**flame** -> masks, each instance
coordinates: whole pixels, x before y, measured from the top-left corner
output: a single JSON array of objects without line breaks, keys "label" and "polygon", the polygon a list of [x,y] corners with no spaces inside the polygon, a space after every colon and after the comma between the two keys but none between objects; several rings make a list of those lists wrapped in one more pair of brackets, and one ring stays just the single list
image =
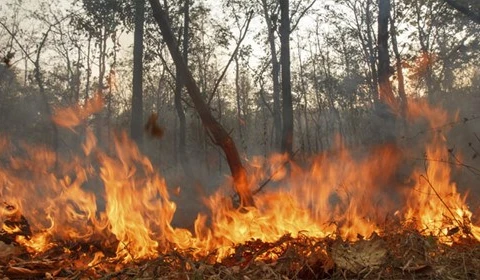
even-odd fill
[{"label": "flame", "polygon": [[[425,164],[407,174],[403,181],[397,179],[408,151],[397,145],[389,144],[362,150],[349,150],[340,144],[333,151],[312,157],[306,165],[291,163],[286,155],[274,155],[269,158],[255,157],[248,161],[248,179],[243,187],[254,191],[255,207],[239,207],[232,195],[230,180],[214,194],[203,199],[209,213],[199,213],[192,231],[171,226],[177,207],[170,197],[170,190],[161,174],[125,133],[117,133],[113,138],[114,148],[107,153],[96,146],[97,141],[91,130],[87,129],[79,154],[57,155],[46,147],[21,145],[23,156],[14,156],[10,151],[11,145],[6,137],[0,138],[0,155],[9,158],[0,164],[0,197],[11,207],[0,214],[2,220],[18,220],[23,214],[29,222],[33,232],[32,236],[18,235],[15,240],[33,253],[43,252],[66,241],[87,242],[100,242],[103,248],[113,248],[116,258],[125,262],[154,257],[173,250],[188,250],[198,257],[214,253],[217,262],[234,252],[234,245],[253,240],[273,242],[288,234],[294,237],[301,235],[323,238],[329,236],[352,240],[383,232],[389,219],[398,219],[424,233],[438,236],[445,244],[471,235],[480,241],[480,228],[471,223],[472,212],[468,209],[465,195],[461,195],[452,179],[450,165],[443,162],[449,156],[445,136],[436,131],[426,145]],[[83,105],[56,111],[55,122],[72,130],[103,106],[102,98],[97,96]],[[446,112],[422,102],[409,102],[407,118],[411,121],[425,119],[432,129],[444,124],[451,118]],[[3,225],[3,230],[9,233],[18,233],[22,227]],[[97,263],[108,254],[96,252],[89,265]],[[272,186],[261,190],[256,189],[268,179]],[[462,234],[455,234],[457,228]]]},{"label": "flame", "polygon": [[429,70],[435,63],[438,59],[436,54],[434,53],[430,53],[426,51],[422,51],[416,58],[415,62],[411,65],[406,65],[410,70],[411,74],[409,76],[410,80],[411,79],[417,80],[425,76]]},{"label": "flame", "polygon": [[91,99],[87,100],[83,106],[77,105],[70,107],[60,109],[56,110],[53,120],[56,124],[62,127],[72,128],[80,124],[93,114],[99,112],[103,109],[104,105],[104,101],[101,92],[97,92]]},{"label": "flame", "polygon": [[[471,224],[472,213],[468,208],[466,201],[467,195],[462,196],[459,192],[456,183],[452,181],[450,163],[450,157],[445,136],[440,132],[435,132],[430,144],[427,146],[425,160],[425,168],[423,171],[417,170],[411,175],[417,180],[414,188],[406,194],[407,209],[405,215],[405,220],[413,222],[418,229],[428,234],[439,236],[441,240],[448,243],[453,240],[449,237],[452,229],[458,229],[462,232],[463,236],[472,235],[478,240],[480,240],[479,230],[480,228]],[[409,111],[412,117],[416,115],[423,114],[427,119],[434,130],[448,122],[448,115],[438,108],[433,108],[424,103],[417,103],[412,105]],[[458,119],[457,115],[454,119]]]}]

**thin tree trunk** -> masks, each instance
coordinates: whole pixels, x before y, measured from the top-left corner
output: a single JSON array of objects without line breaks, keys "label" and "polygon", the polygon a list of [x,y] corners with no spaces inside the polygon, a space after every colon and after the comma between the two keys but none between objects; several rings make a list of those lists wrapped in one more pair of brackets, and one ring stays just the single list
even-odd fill
[{"label": "thin tree trunk", "polygon": [[394,17],[390,15],[390,30],[392,41],[392,45],[395,57],[396,65],[396,69],[398,85],[398,93],[401,101],[400,108],[404,115],[407,105],[407,99],[405,89],[403,70],[401,56],[398,47],[396,26]]},{"label": "thin tree trunk", "polygon": [[[331,71],[331,66],[330,57],[328,51],[325,55],[321,54],[321,61],[326,79],[325,84],[326,102],[327,100],[328,105],[333,112],[337,120],[338,126],[338,132],[340,135],[344,135],[344,131],[342,119],[339,111],[335,105],[335,98],[334,96],[335,90],[332,84],[333,78]],[[332,130],[336,128],[333,127]]]},{"label": "thin tree trunk", "polygon": [[85,103],[89,98],[90,85],[91,69],[91,41],[92,37],[90,34],[88,39],[87,54],[87,72],[85,92]]},{"label": "thin tree trunk", "polygon": [[[106,27],[102,27],[101,32],[99,43],[99,47],[100,51],[98,59],[98,92],[102,94],[103,98],[104,83],[104,79],[106,66],[106,47],[108,38],[107,34]],[[95,128],[99,146],[104,147],[106,143],[105,130],[104,125],[105,127],[105,113],[101,112],[95,116],[95,122],[96,124]]]},{"label": "thin tree trunk", "polygon": [[108,36],[107,36],[105,27],[103,27],[101,31],[102,34],[100,40],[99,47],[100,51],[99,58],[99,78],[98,76],[99,89],[102,91],[104,87],[104,80],[106,64],[106,48]]},{"label": "thin tree trunk", "polygon": [[[324,151],[323,150],[323,141],[320,136],[319,132],[320,132],[322,128],[320,123],[321,121],[322,105],[320,92],[320,88],[317,77],[317,64],[315,60],[312,64],[313,72],[313,82],[315,97],[318,113],[318,122],[316,122],[316,132],[317,130],[316,137],[316,152]],[[311,57],[315,57],[312,49],[310,45],[310,53]],[[315,120],[315,117],[314,119],[312,115],[312,119]]]},{"label": "thin tree trunk", "polygon": [[[429,57],[430,55],[429,48],[430,50],[430,43],[429,34],[431,34],[431,26],[425,26],[421,24],[422,18],[423,17],[422,12],[423,7],[419,2],[415,2],[415,6],[416,22],[418,30],[418,37],[422,53],[423,56]],[[427,89],[427,94],[430,100],[433,100],[435,92],[434,93],[433,79],[432,74],[433,76],[431,61],[428,61],[425,71],[424,76]],[[429,7],[430,17],[432,12],[432,7]]]},{"label": "thin tree trunk", "polygon": [[376,61],[376,54],[374,46],[372,23],[373,22],[371,18],[370,11],[371,0],[367,0],[367,4],[365,13],[366,13],[367,36],[367,44],[369,52],[370,57],[369,58],[369,63],[370,65],[372,78],[374,94],[374,101],[378,101],[379,94],[377,85],[378,81],[378,75]]},{"label": "thin tree trunk", "polygon": [[77,63],[75,73],[74,84],[75,82],[75,101],[77,104],[80,100],[80,94],[81,76],[81,72],[80,68],[81,64],[80,61],[82,57],[81,56],[81,50],[79,46],[77,46]]},{"label": "thin tree trunk", "polygon": [[240,78],[240,69],[238,54],[236,54],[234,58],[236,67],[235,72],[235,89],[236,95],[237,115],[237,121],[240,140],[244,145],[243,125],[242,122],[243,122],[242,111],[241,107]]},{"label": "thin tree trunk", "polygon": [[132,102],[131,125],[131,138],[136,141],[137,145],[142,146],[143,144],[143,45],[144,23],[145,4],[144,0],[135,0],[135,19],[134,42],[133,61],[134,59],[133,72],[133,82]]},{"label": "thin tree trunk", "polygon": [[209,108],[203,99],[200,91],[190,71],[185,63],[181,54],[178,49],[178,45],[171,29],[165,13],[161,5],[158,0],[149,0],[153,11],[153,15],[160,28],[163,38],[169,49],[171,55],[176,66],[184,74],[186,88],[203,123],[213,139],[216,145],[220,146],[225,153],[233,179],[235,190],[239,194],[242,206],[253,206],[254,203],[251,191],[249,188],[248,180],[246,171],[242,163],[235,144],[230,136],[221,125],[213,116]]},{"label": "thin tree trunk", "polygon": [[272,24],[271,16],[269,15],[268,6],[266,0],[262,0],[263,11],[264,13],[264,18],[267,25],[268,33],[268,40],[270,48],[271,56],[272,72],[273,94],[273,109],[274,131],[274,144],[275,146],[274,151],[281,147],[282,131],[282,117],[281,112],[280,91],[281,91],[279,79],[280,73],[280,65],[277,58],[277,54],[275,40],[276,25]]},{"label": "thin tree trunk", "polygon": [[304,80],[305,75],[304,72],[304,66],[302,60],[300,44],[300,40],[299,39],[297,44],[298,56],[299,63],[300,77],[300,86],[302,91],[302,95],[304,104],[303,109],[303,116],[305,123],[305,132],[307,151],[309,154],[311,151],[310,132],[309,128],[308,117],[308,111],[307,90],[304,84],[306,84]]},{"label": "thin tree trunk", "polygon": [[51,30],[52,26],[50,26],[48,30],[44,33],[42,40],[39,44],[36,53],[36,58],[34,62],[34,76],[36,81],[39,88],[40,94],[44,102],[45,107],[45,111],[49,120],[53,135],[51,140],[54,152],[56,150],[55,157],[55,169],[57,168],[58,162],[58,156],[59,140],[58,129],[56,125],[52,119],[51,120],[52,114],[51,108],[46,94],[44,83],[41,72],[41,68],[40,63],[42,50],[45,45],[48,35]]},{"label": "thin tree trunk", "polygon": [[[178,117],[179,121],[178,142],[178,155],[186,176],[193,176],[193,173],[190,167],[188,159],[186,152],[186,118],[184,109],[182,103],[181,95],[184,84],[183,76],[179,68],[177,66],[176,71],[176,80],[174,102],[175,107]],[[190,5],[189,0],[184,0],[184,15],[183,38],[183,60],[188,67],[188,57],[189,35],[189,21],[190,23],[189,13]]]}]

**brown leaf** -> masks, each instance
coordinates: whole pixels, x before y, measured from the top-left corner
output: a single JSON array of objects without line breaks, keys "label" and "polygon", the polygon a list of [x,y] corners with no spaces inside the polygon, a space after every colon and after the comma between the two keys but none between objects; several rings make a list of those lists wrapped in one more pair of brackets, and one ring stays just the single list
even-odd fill
[{"label": "brown leaf", "polygon": [[145,130],[148,135],[152,137],[160,139],[163,137],[164,133],[164,129],[158,125],[156,121],[157,121],[158,116],[157,113],[152,113],[149,118],[145,126]]}]

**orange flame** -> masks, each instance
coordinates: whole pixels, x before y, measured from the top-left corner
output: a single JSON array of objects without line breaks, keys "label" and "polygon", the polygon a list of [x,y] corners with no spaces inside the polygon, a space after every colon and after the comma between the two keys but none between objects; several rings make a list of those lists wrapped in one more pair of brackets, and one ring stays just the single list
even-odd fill
[{"label": "orange flame", "polygon": [[[194,232],[171,225],[177,206],[170,198],[169,190],[165,180],[125,133],[116,134],[112,153],[102,152],[96,145],[96,138],[88,129],[85,141],[82,145],[83,155],[60,157],[46,148],[23,145],[24,157],[10,157],[8,163],[0,163],[0,197],[30,221],[34,234],[29,238],[18,236],[17,241],[33,252],[42,252],[65,240],[88,242],[99,241],[107,248],[115,248],[117,258],[126,262],[138,259],[151,258],[172,250],[191,250],[196,257],[216,252],[217,261],[234,252],[233,245],[256,239],[272,243],[288,233],[293,236],[304,235],[321,238],[331,236],[352,240],[384,230],[386,221],[396,213],[396,218],[408,223],[424,233],[439,236],[444,243],[468,235],[480,240],[480,228],[470,223],[472,214],[466,204],[466,197],[461,195],[451,177],[450,165],[430,160],[448,158],[445,137],[437,132],[426,146],[427,165],[410,173],[408,179],[412,184],[396,181],[406,151],[395,145],[385,145],[362,151],[349,151],[340,145],[333,153],[318,155],[310,160],[306,167],[290,163],[285,155],[274,155],[268,159],[256,157],[248,162],[248,188],[253,190],[268,178],[277,186],[268,188],[255,195],[255,207],[237,209],[228,188],[222,188],[203,201],[209,208],[209,214],[200,213],[195,221]],[[102,107],[98,96],[85,105],[57,111],[55,119],[58,124],[72,129]],[[444,111],[421,102],[409,102],[408,117],[412,121],[419,118],[427,119],[431,128],[442,125],[450,118]],[[6,138],[0,138],[0,153],[7,151],[10,145]],[[105,257],[100,251],[94,257],[90,265]],[[100,210],[98,200],[105,200],[105,210]],[[0,218],[5,219],[14,214],[2,213]],[[3,227],[9,232],[19,229]],[[460,235],[454,234],[455,228],[459,228]]]},{"label": "orange flame", "polygon": [[91,115],[99,112],[103,110],[104,105],[104,101],[101,93],[97,92],[92,98],[85,102],[84,106],[78,105],[73,106],[56,110],[54,115],[52,118],[55,123],[60,126],[70,128],[77,126],[86,120]]}]

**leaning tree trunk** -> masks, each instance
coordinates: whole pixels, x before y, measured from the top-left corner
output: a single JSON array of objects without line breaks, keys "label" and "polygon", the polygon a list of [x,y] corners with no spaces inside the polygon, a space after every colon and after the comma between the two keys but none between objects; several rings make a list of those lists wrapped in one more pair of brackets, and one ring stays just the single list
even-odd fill
[{"label": "leaning tree trunk", "polygon": [[198,113],[204,125],[217,145],[221,147],[227,159],[233,179],[236,192],[239,194],[242,206],[254,206],[252,194],[249,188],[247,180],[247,173],[242,163],[236,146],[233,140],[227,132],[213,116],[208,106],[202,97],[199,88],[194,79],[192,74],[185,63],[181,53],[178,48],[177,42],[174,36],[167,18],[166,14],[158,0],[149,0],[153,11],[153,15],[160,28],[164,40],[169,50],[177,69],[184,75],[184,80],[187,91],[193,102],[194,106]]}]

